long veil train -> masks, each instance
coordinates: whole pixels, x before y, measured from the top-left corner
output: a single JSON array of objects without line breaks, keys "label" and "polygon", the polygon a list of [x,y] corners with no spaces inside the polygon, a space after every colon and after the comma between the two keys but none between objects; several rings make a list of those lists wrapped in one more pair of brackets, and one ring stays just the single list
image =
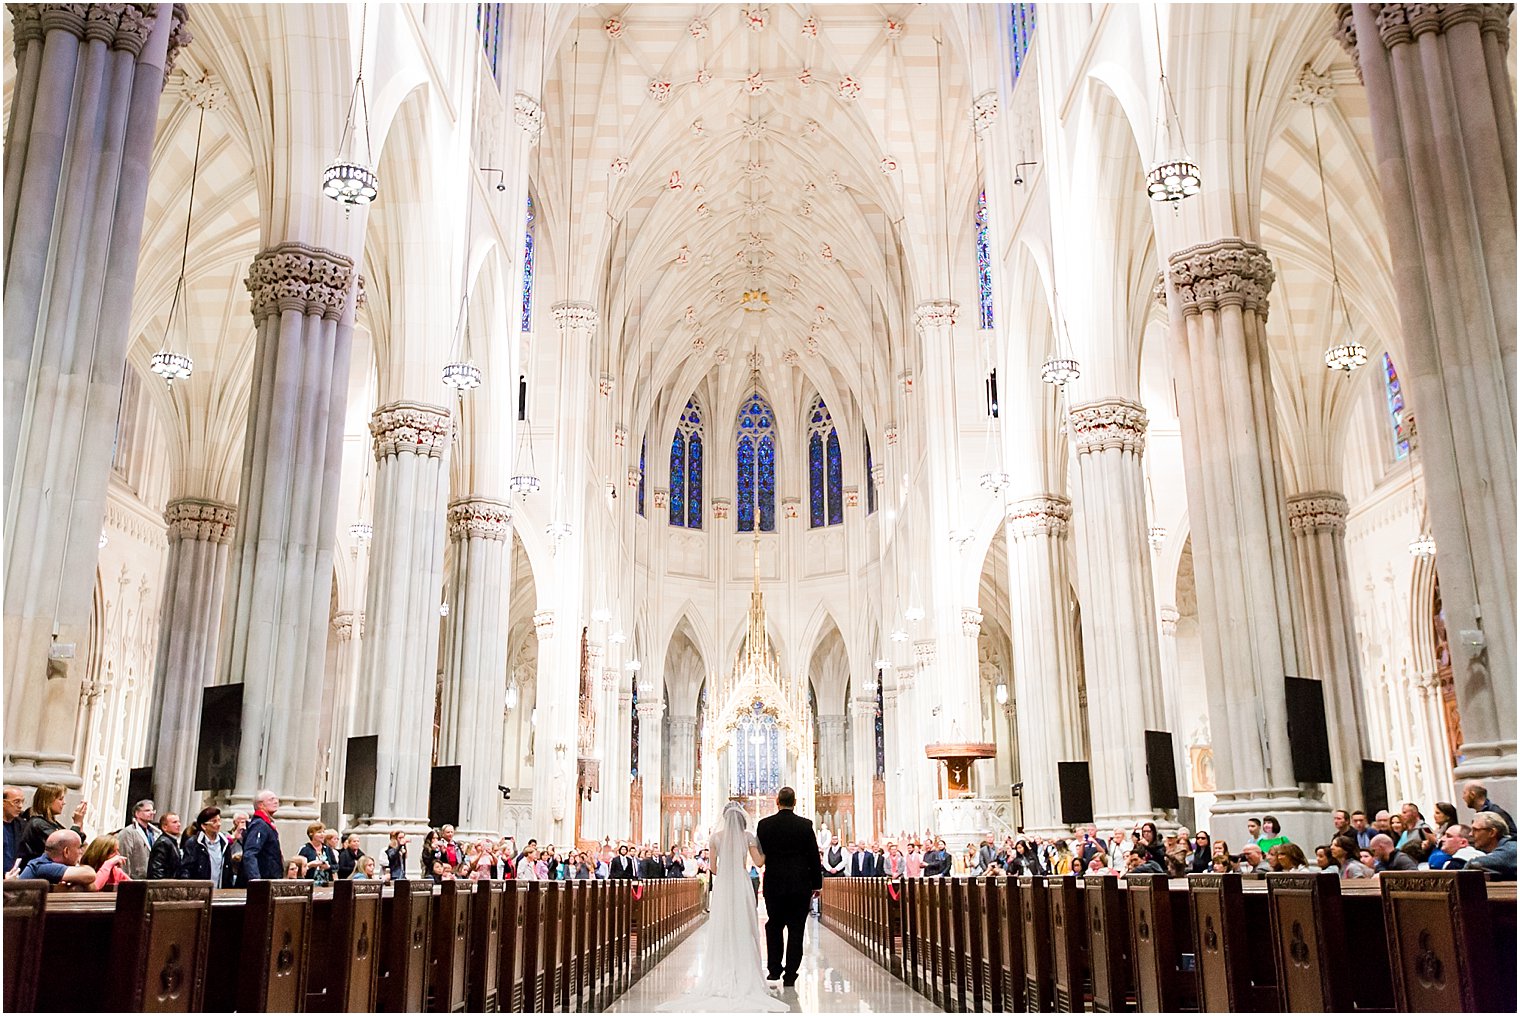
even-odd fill
[{"label": "long veil train", "polygon": [[699,979],[688,995],[658,1007],[659,1011],[696,1012],[789,1012],[790,1006],[767,990],[762,967],[762,943],[752,887],[748,875],[747,855],[753,836],[747,829],[748,817],[741,804],[730,803],[725,809],[718,827],[709,841],[710,854],[715,863],[711,901],[711,917],[700,933],[708,936]]}]

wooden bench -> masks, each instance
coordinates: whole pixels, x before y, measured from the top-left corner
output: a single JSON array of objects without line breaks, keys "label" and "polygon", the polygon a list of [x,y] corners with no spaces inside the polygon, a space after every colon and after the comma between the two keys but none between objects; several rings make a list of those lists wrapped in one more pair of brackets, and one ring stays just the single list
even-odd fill
[{"label": "wooden bench", "polygon": [[1138,1010],[1148,1012],[1166,1012],[1197,1009],[1197,996],[1191,956],[1184,960],[1184,943],[1190,943],[1191,935],[1186,899],[1178,901],[1170,890],[1166,875],[1129,875],[1124,880],[1129,906],[1131,949]]},{"label": "wooden bench", "polygon": [[1272,958],[1270,949],[1253,948],[1249,944],[1241,875],[1237,874],[1198,874],[1187,878],[1200,1008],[1212,1011],[1245,1012],[1271,1012],[1280,1008],[1274,972],[1268,965]]},{"label": "wooden bench", "polygon": [[1396,1009],[1403,1011],[1515,1011],[1513,966],[1500,977],[1487,900],[1485,875],[1476,869],[1445,872],[1384,872],[1379,877],[1389,954],[1391,958]]},{"label": "wooden bench", "polygon": [[306,1009],[312,1012],[370,1012],[376,1009],[381,942],[380,926],[384,883],[373,880],[342,880],[332,886],[330,898],[314,898],[310,941]]},{"label": "wooden bench", "polygon": [[35,1009],[39,986],[46,917],[46,905],[51,886],[47,881],[39,879],[13,879],[4,881],[4,912],[3,919],[4,941],[4,1007],[6,1012],[30,1011]]},{"label": "wooden bench", "polygon": [[474,894],[470,907],[470,922],[466,979],[467,990],[466,1007],[471,1012],[500,1012],[502,948],[502,901],[505,894],[506,882],[493,879],[474,881]]},{"label": "wooden bench", "polygon": [[213,949],[213,969],[220,971],[230,968],[240,970],[238,978],[213,977],[213,985],[236,983],[238,991],[235,1008],[265,1012],[303,1010],[306,1002],[313,909],[313,884],[307,880],[255,880],[248,885],[241,921],[236,920],[238,914],[224,908],[212,919],[215,945],[233,938],[223,930],[238,929],[237,944],[226,958]]},{"label": "wooden bench", "polygon": [[1130,1011],[1135,1007],[1133,971],[1131,960],[1127,894],[1120,889],[1118,879],[1113,876],[1089,876],[1084,879],[1083,890],[1087,922],[1088,958],[1091,982],[1091,1001],[1094,1012],[1113,1012]]},{"label": "wooden bench", "polygon": [[[108,963],[108,990],[100,1008],[136,1012],[202,1012],[208,970],[213,884],[208,881],[125,881],[117,886]],[[68,963],[52,968],[61,971],[73,969],[78,963]]]},{"label": "wooden bench", "polygon": [[1047,884],[1055,1007],[1059,1012],[1082,1012],[1086,1010],[1088,971],[1088,938],[1085,907],[1076,877],[1069,875],[1048,879]]},{"label": "wooden bench", "polygon": [[1022,993],[1025,1012],[1048,1012],[1054,1010],[1054,986],[1049,911],[1050,894],[1045,876],[1019,876],[1017,880],[1019,888],[1019,908],[1023,953],[1023,974]]},{"label": "wooden bench", "polygon": [[382,948],[377,997],[379,1012],[423,1012],[427,999],[427,981],[431,956],[433,884],[430,880],[404,880],[393,883],[393,893],[385,898],[382,910]]}]

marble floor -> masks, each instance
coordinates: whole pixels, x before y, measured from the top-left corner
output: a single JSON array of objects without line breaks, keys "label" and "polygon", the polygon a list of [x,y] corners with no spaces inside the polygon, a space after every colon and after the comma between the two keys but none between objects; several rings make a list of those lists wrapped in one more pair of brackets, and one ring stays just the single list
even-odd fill
[{"label": "marble floor", "polygon": [[[836,934],[811,918],[805,938],[805,951],[796,986],[778,990],[793,1012],[823,1013],[870,1012],[922,1013],[942,1011]],[[704,923],[613,1004],[607,1011],[618,1013],[649,1012],[662,1003],[679,997],[694,985],[702,969],[708,925]]]}]

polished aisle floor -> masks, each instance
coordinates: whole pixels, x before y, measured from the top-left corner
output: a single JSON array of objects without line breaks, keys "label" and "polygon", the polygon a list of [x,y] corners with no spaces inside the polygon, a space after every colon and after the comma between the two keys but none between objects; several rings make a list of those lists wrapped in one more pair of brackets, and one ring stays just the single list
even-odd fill
[{"label": "polished aisle floor", "polygon": [[[929,1001],[817,921],[810,919],[805,940],[805,952],[797,984],[791,989],[777,989],[795,1012],[841,1013],[846,1012],[941,1012]],[[665,1002],[679,997],[694,985],[701,973],[709,924],[702,925],[612,1005],[608,1012],[648,1012]]]}]

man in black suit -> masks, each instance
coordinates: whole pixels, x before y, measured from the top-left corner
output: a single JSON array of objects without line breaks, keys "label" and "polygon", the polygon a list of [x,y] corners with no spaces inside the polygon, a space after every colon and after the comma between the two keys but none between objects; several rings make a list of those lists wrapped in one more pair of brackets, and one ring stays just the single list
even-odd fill
[{"label": "man in black suit", "polygon": [[610,866],[609,877],[615,879],[633,879],[636,875],[634,859],[629,856],[627,844],[619,844],[617,855],[612,860]]},{"label": "man in black suit", "polygon": [[850,873],[852,877],[871,877],[875,875],[875,857],[863,841],[855,845],[856,849],[852,855]]},{"label": "man in black suit", "polygon": [[[812,821],[795,815],[796,795],[792,788],[783,786],[777,795],[778,813],[759,821],[756,836],[765,861],[764,896],[768,915],[766,925],[768,980],[782,979],[783,986],[795,986],[802,955],[804,932],[811,899],[822,887],[822,868],[817,837]],[[783,967],[783,930],[786,935],[784,972]]]}]

